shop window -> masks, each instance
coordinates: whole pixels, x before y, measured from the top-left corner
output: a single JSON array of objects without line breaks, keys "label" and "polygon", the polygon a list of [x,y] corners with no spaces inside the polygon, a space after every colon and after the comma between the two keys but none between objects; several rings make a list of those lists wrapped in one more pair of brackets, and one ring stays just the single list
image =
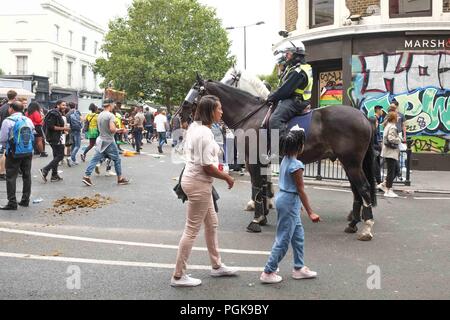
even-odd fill
[{"label": "shop window", "polygon": [[323,26],[330,25],[334,24],[334,0],[310,0],[310,28],[318,27]]},{"label": "shop window", "polygon": [[404,17],[431,16],[432,14],[432,0],[389,0],[389,10],[391,18]]}]

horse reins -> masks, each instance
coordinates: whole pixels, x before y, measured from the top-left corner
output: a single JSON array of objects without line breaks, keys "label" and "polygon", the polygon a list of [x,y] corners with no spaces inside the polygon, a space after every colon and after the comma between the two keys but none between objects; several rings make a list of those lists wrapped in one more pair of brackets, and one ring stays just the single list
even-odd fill
[{"label": "horse reins", "polygon": [[238,121],[232,125],[229,126],[230,129],[235,129],[243,122],[244,122],[249,119],[258,112],[262,109],[268,105],[267,102],[264,102],[262,105],[253,111],[251,112],[242,119]]}]

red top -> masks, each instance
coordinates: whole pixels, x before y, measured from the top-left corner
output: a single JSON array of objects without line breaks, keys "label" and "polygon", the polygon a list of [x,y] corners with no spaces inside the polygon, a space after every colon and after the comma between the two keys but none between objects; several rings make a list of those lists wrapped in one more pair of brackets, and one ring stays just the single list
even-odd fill
[{"label": "red top", "polygon": [[34,111],[30,116],[27,112],[26,116],[31,119],[34,126],[42,126],[43,124],[43,120],[41,115],[39,111]]}]

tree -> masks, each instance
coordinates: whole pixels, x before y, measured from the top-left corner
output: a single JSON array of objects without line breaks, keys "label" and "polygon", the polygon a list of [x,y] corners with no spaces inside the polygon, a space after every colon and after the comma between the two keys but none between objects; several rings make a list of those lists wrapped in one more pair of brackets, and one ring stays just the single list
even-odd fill
[{"label": "tree", "polygon": [[3,70],[0,68],[0,76],[5,74]]},{"label": "tree", "polygon": [[102,50],[106,53],[107,58],[101,58],[97,60],[93,69],[105,78],[103,86],[112,80],[115,89],[124,90],[129,97],[148,100],[170,107],[181,103],[195,80],[196,72],[211,79],[220,79],[234,62],[235,58],[230,55],[230,43],[226,33],[216,15],[215,10],[199,4],[197,0],[135,0],[128,10],[128,16],[124,18],[118,18],[110,22],[109,27]]},{"label": "tree", "polygon": [[267,81],[270,85],[272,89],[272,92],[276,90],[278,88],[279,84],[278,72],[276,71],[278,70],[277,66],[275,66],[273,71],[272,74],[268,75],[259,75],[258,77],[263,81]]}]

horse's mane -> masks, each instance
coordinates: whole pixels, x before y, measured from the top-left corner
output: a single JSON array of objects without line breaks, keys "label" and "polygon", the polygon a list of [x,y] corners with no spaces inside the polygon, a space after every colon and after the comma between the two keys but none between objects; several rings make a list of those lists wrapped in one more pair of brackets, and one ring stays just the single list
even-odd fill
[{"label": "horse's mane", "polygon": [[212,80],[209,80],[204,83],[206,84],[211,83],[213,84],[226,94],[230,96],[233,96],[235,99],[243,101],[247,101],[256,104],[260,104],[264,101],[262,99],[242,90],[225,84],[221,82]]}]

